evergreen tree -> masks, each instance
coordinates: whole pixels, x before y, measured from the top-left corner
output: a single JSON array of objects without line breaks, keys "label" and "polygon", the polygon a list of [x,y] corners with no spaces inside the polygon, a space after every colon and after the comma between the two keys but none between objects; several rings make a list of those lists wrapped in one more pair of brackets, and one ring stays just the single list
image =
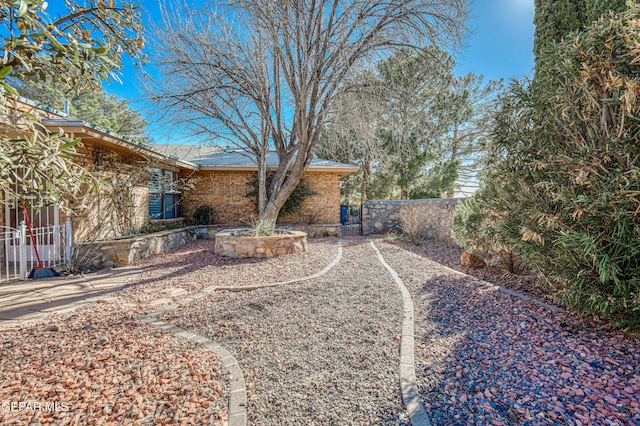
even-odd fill
[{"label": "evergreen tree", "polygon": [[513,253],[569,304],[585,311],[615,318],[620,324],[640,326],[640,228],[638,224],[640,184],[640,136],[640,81],[637,77],[640,73],[640,34],[637,29],[640,7],[635,8],[612,17],[600,19],[572,38],[566,39],[541,57],[534,85],[514,83],[501,99],[500,110],[496,115],[493,136],[487,145],[487,165],[480,189],[466,205],[459,208],[454,219],[454,238],[468,250],[486,251],[491,254]]},{"label": "evergreen tree", "polygon": [[535,27],[534,38],[534,52],[536,64],[538,64],[540,57],[549,46],[562,40],[564,36],[571,32],[583,29],[587,16],[586,0],[535,0],[535,8],[534,23]]},{"label": "evergreen tree", "polygon": [[628,8],[627,4],[627,0],[586,0],[587,11],[585,15],[587,20],[584,24],[585,27],[594,22],[602,16],[610,12],[617,13],[623,12]]},{"label": "evergreen tree", "polygon": [[534,41],[534,53],[537,67],[540,57],[551,44],[559,42],[568,34],[575,31],[580,31],[589,26],[603,15],[610,12],[619,13],[628,9],[627,0],[535,0],[535,11],[534,22],[535,26]]}]

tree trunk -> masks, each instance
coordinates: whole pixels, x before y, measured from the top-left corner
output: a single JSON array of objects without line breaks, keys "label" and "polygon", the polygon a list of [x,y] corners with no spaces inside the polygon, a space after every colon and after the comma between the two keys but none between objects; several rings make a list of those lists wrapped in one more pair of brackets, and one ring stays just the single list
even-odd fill
[{"label": "tree trunk", "polygon": [[267,223],[269,224],[268,229],[263,228],[267,235],[273,235],[275,230],[276,223],[280,210],[282,206],[278,207],[274,202],[268,202],[265,207],[265,209],[259,217],[259,221],[264,227]]},{"label": "tree trunk", "polygon": [[[457,157],[458,143],[458,127],[457,123],[454,124],[453,135],[453,139],[451,151],[451,161],[455,161]],[[455,185],[455,181],[454,184],[454,189],[448,190],[446,194],[447,199],[448,198],[452,198],[454,195]]]},{"label": "tree trunk", "polygon": [[[307,165],[303,164],[294,164],[289,174],[279,188],[270,188],[265,206],[265,208],[260,213],[258,219],[260,221],[271,221],[271,232],[275,229],[276,222],[282,207],[301,180]],[[296,159],[297,162],[302,160]]]},{"label": "tree trunk", "polygon": [[266,154],[262,150],[258,159],[258,188],[259,192],[258,197],[258,216],[260,217],[263,213],[266,207],[267,201],[266,178],[267,173],[266,160]]},{"label": "tree trunk", "polygon": [[364,161],[362,166],[363,170],[363,180],[361,190],[361,200],[360,204],[363,205],[366,200],[367,202],[368,198],[368,181],[370,174],[370,162],[368,161]]},{"label": "tree trunk", "polygon": [[406,200],[407,198],[407,176],[406,163],[404,159],[405,158],[401,158],[402,164],[400,170],[400,190],[401,188],[400,199],[402,200]]}]

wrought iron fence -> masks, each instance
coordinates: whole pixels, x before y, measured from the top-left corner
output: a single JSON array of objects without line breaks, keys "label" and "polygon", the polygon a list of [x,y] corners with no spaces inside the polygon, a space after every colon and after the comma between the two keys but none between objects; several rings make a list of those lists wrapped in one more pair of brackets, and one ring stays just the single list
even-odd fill
[{"label": "wrought iron fence", "polygon": [[341,235],[362,235],[362,206],[358,207],[350,207],[346,219],[342,225]]}]

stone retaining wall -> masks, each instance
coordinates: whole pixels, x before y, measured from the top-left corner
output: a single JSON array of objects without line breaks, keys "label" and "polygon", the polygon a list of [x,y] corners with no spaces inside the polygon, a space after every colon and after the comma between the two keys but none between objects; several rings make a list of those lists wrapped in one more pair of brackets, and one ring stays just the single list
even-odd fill
[{"label": "stone retaining wall", "polygon": [[404,214],[417,215],[425,221],[429,229],[428,237],[452,243],[451,232],[453,221],[453,214],[455,207],[464,198],[451,198],[446,199],[402,200],[371,200],[364,203],[362,211],[362,222],[363,234],[387,233],[392,230],[401,230],[400,223],[400,216]]},{"label": "stone retaining wall", "polygon": [[236,236],[229,232],[221,232],[216,235],[215,240],[215,251],[216,255],[238,258],[270,258],[275,256],[308,252],[307,237],[306,233],[295,231],[288,231],[288,234],[280,235],[258,237],[250,236]]},{"label": "stone retaining wall", "polygon": [[338,237],[341,235],[341,226],[340,222],[335,224],[284,224],[282,225],[278,224],[276,228],[305,232],[309,238],[315,238],[331,236]]},{"label": "stone retaining wall", "polygon": [[[211,225],[209,226],[192,226],[179,229],[163,231],[132,238],[115,240],[76,243],[76,250],[80,250],[86,258],[90,259],[94,267],[121,265],[128,265],[151,256],[178,248],[197,239],[207,239],[214,240],[217,233],[224,230],[234,228],[239,225]],[[291,225],[278,225],[278,228],[306,232],[309,237],[340,236],[340,224],[318,225],[293,224]]]}]

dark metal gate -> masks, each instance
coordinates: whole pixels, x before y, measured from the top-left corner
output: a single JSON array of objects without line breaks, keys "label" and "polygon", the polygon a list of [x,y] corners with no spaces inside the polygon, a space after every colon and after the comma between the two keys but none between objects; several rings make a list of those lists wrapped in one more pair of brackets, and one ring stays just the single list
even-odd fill
[{"label": "dark metal gate", "polygon": [[350,206],[348,214],[346,221],[342,224],[341,231],[341,235],[362,235],[362,206]]}]

